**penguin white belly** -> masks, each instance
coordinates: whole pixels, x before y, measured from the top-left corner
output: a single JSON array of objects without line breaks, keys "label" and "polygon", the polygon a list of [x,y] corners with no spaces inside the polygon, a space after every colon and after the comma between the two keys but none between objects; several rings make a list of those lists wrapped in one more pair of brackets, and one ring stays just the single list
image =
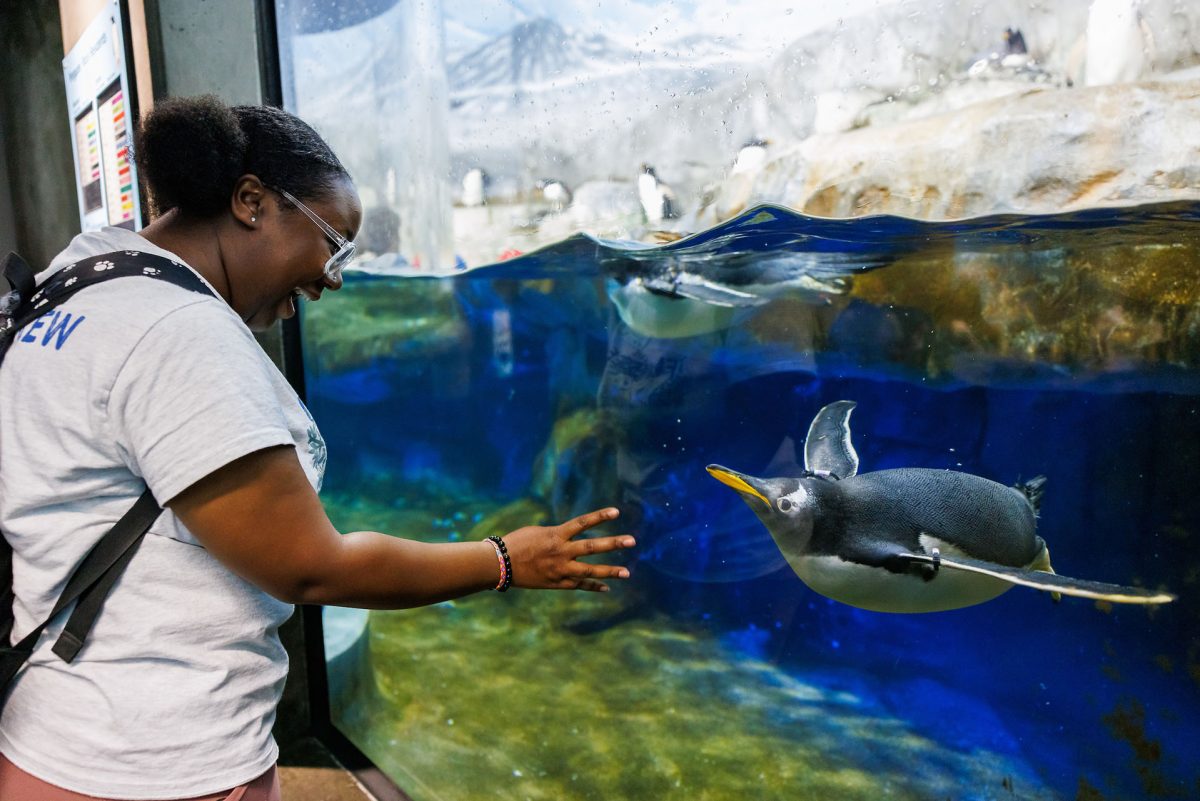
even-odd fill
[{"label": "penguin white belly", "polygon": [[[836,556],[796,555],[785,554],[794,571],[804,583],[819,594],[854,607],[880,612],[913,613],[943,611],[967,607],[993,599],[1013,587],[1008,582],[985,575],[941,569],[929,582],[916,574],[901,574],[844,560]],[[921,544],[928,550],[937,547],[944,556],[966,556],[959,549],[933,538],[921,537]]]},{"label": "penguin white belly", "polygon": [[663,195],[657,181],[653,176],[646,174],[641,174],[638,179],[639,198],[648,222],[652,224],[657,224],[662,222],[664,218],[664,204]]},{"label": "penguin white belly", "polygon": [[673,298],[650,292],[640,280],[633,280],[622,286],[611,279],[606,290],[624,324],[640,335],[655,338],[685,338],[725,330],[734,325],[745,313],[740,314],[738,309],[686,298]]},{"label": "penguin white belly", "polygon": [[1146,43],[1139,22],[1136,4],[1130,0],[1095,0],[1090,10],[1086,38],[1085,86],[1099,86],[1136,81],[1141,77],[1146,59]]},{"label": "penguin white belly", "polygon": [[483,176],[478,170],[473,170],[464,177],[462,183],[462,192],[461,201],[463,206],[474,207],[483,205],[485,201],[485,188]]},{"label": "penguin white belly", "polygon": [[758,173],[766,162],[766,149],[761,146],[748,146],[741,149],[730,172],[734,175],[750,173]]},{"label": "penguin white belly", "polygon": [[569,202],[568,195],[564,187],[560,184],[548,184],[543,190],[543,196],[545,200],[557,209],[563,209]]}]

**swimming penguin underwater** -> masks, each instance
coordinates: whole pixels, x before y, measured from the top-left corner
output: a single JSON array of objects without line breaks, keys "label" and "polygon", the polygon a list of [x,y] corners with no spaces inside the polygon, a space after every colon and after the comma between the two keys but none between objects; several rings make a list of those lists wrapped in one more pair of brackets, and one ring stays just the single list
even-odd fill
[{"label": "swimming penguin underwater", "polygon": [[1045,480],[1042,476],[1012,488],[972,474],[937,469],[901,468],[858,474],[859,459],[850,439],[849,416],[857,404],[840,400],[821,409],[812,422],[805,444],[805,473],[804,477],[754,478],[715,464],[706,468],[713,477],[738,491],[769,531],[788,563],[805,584],[822,595],[849,605],[874,611],[911,613],[950,610],[989,601],[1017,584],[1051,592],[1119,603],[1158,604],[1176,600],[1171,594],[1065,577],[1053,573],[1045,543],[1036,533],[1036,515]]}]

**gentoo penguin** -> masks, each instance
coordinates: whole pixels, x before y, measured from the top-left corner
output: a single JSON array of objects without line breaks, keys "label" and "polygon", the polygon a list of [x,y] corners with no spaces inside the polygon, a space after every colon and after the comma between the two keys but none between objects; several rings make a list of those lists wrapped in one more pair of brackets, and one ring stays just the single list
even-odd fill
[{"label": "gentoo penguin", "polygon": [[461,205],[469,207],[477,207],[487,204],[487,193],[490,183],[490,176],[482,168],[476,167],[471,169],[463,176],[462,183]]},{"label": "gentoo penguin", "polygon": [[647,164],[642,164],[638,182],[639,198],[648,223],[655,226],[666,220],[674,219],[678,217],[675,194],[670,187],[659,179],[654,168]]},{"label": "gentoo penguin", "polygon": [[972,474],[944,470],[904,468],[858,474],[858,457],[850,440],[849,417],[856,403],[840,400],[821,409],[812,422],[805,445],[804,477],[754,478],[714,464],[706,468],[713,477],[738,491],[769,531],[786,560],[805,584],[822,595],[855,607],[884,612],[928,612],[960,608],[990,600],[1017,584],[1051,592],[1121,603],[1155,604],[1173,601],[1174,595],[1054,575],[1045,543],[1036,533],[1036,514],[1045,479],[1040,477],[1012,488]]},{"label": "gentoo penguin", "polygon": [[766,161],[767,155],[767,148],[770,144],[769,140],[755,138],[747,141],[739,150],[733,166],[730,171],[730,175],[758,172]]},{"label": "gentoo penguin", "polygon": [[1030,63],[1030,58],[1025,40],[1019,29],[1006,28],[1003,35],[1004,43],[1004,52],[999,62],[1001,67],[1012,69],[1018,69],[1024,67]]},{"label": "gentoo penguin", "polygon": [[1003,36],[1005,44],[1005,55],[1024,55],[1028,54],[1026,43],[1022,34],[1019,29],[1014,29],[1010,27],[1005,29]]},{"label": "gentoo penguin", "polygon": [[1139,0],[1093,0],[1089,9],[1086,36],[1084,83],[1088,87],[1138,81],[1151,60],[1154,44],[1152,34],[1138,11]]},{"label": "gentoo penguin", "polygon": [[569,187],[564,183],[556,179],[542,179],[537,182],[537,187],[541,192],[543,198],[551,207],[554,212],[561,212],[573,201],[573,195]]}]

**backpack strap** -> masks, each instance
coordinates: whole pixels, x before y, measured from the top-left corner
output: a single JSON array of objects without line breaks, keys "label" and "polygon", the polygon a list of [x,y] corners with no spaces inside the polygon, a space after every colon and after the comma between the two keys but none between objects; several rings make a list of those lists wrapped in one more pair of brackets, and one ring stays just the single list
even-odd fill
[{"label": "backpack strap", "polygon": [[0,297],[0,312],[6,311],[10,308],[17,308],[22,298],[29,298],[36,290],[36,280],[34,271],[22,258],[15,253],[10,252],[5,258],[1,273],[10,286],[10,292]]},{"label": "backpack strap", "polygon": [[137,251],[118,251],[84,259],[66,266],[51,275],[40,287],[32,287],[33,273],[27,264],[13,252],[4,261],[4,276],[14,290],[0,297],[0,363],[21,329],[68,300],[80,291],[95,284],[123,277],[148,277],[162,280],[188,290],[213,296],[213,292],[199,276],[181,263],[159,255]]},{"label": "backpack strap", "polygon": [[[0,648],[5,663],[12,656],[17,658],[17,668],[28,658],[45,628],[72,603],[78,601],[52,651],[66,661],[71,662],[80,649],[99,611],[105,597],[138,548],[145,534],[162,511],[148,489],[116,524],[88,553],[72,575],[47,619],[10,648]],[[0,687],[12,676],[5,675],[7,664],[0,664]]]},{"label": "backpack strap", "polygon": [[[48,618],[14,646],[0,642],[0,695],[30,655],[44,629],[71,604],[77,602],[51,651],[71,663],[81,649],[107,595],[138,549],[146,533],[163,511],[148,488],[114,526],[97,543],[74,571]],[[191,291],[214,296],[208,285],[184,265],[162,256],[135,251],[121,251],[88,258],[64,267],[36,288],[32,270],[18,255],[10,253],[4,262],[3,273],[11,288],[7,295],[0,295],[0,363],[19,330],[89,286],[122,277],[148,277],[166,281]]]}]

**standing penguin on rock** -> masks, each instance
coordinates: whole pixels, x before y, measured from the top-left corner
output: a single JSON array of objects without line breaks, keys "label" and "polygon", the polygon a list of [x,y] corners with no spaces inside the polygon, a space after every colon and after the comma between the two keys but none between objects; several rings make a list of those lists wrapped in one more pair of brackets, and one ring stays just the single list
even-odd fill
[{"label": "standing penguin on rock", "polygon": [[541,193],[543,199],[555,214],[561,212],[569,206],[573,199],[573,194],[567,184],[557,179],[545,178],[537,181],[536,186]]},{"label": "standing penguin on rock", "polygon": [[746,141],[739,149],[734,163],[730,171],[730,175],[758,173],[766,162],[768,148],[771,141],[761,138],[753,138]]},{"label": "standing penguin on rock", "polygon": [[468,207],[479,207],[487,204],[491,180],[487,172],[481,168],[473,167],[465,174],[462,180],[461,205]]},{"label": "standing penguin on rock", "polygon": [[1023,35],[1019,29],[1008,27],[1003,34],[1003,38],[1005,45],[1005,56],[1016,55],[1028,55],[1028,49]]},{"label": "standing penguin on rock", "polygon": [[660,180],[654,168],[643,162],[638,180],[638,187],[639,199],[645,214],[648,224],[657,225],[666,220],[675,219],[679,216],[675,194],[670,186]]},{"label": "standing penguin on rock", "polygon": [[1045,543],[1036,533],[1036,516],[1045,480],[1042,476],[1012,488],[972,474],[944,470],[904,468],[858,474],[858,457],[850,440],[849,417],[856,403],[840,400],[821,409],[812,422],[805,445],[805,476],[757,479],[714,464],[706,468],[713,477],[738,491],[769,531],[786,560],[805,584],[822,595],[852,606],[882,612],[928,612],[961,608],[993,599],[1017,584],[1051,592],[1119,603],[1158,604],[1176,600],[1172,594],[1064,577],[1053,573]]},{"label": "standing penguin on rock", "polygon": [[1068,74],[1078,73],[1078,62],[1081,56],[1086,59],[1083,72],[1083,84],[1090,87],[1139,81],[1154,62],[1156,48],[1154,35],[1140,12],[1141,0],[1093,0],[1089,8],[1085,38],[1075,46],[1068,60]]}]

